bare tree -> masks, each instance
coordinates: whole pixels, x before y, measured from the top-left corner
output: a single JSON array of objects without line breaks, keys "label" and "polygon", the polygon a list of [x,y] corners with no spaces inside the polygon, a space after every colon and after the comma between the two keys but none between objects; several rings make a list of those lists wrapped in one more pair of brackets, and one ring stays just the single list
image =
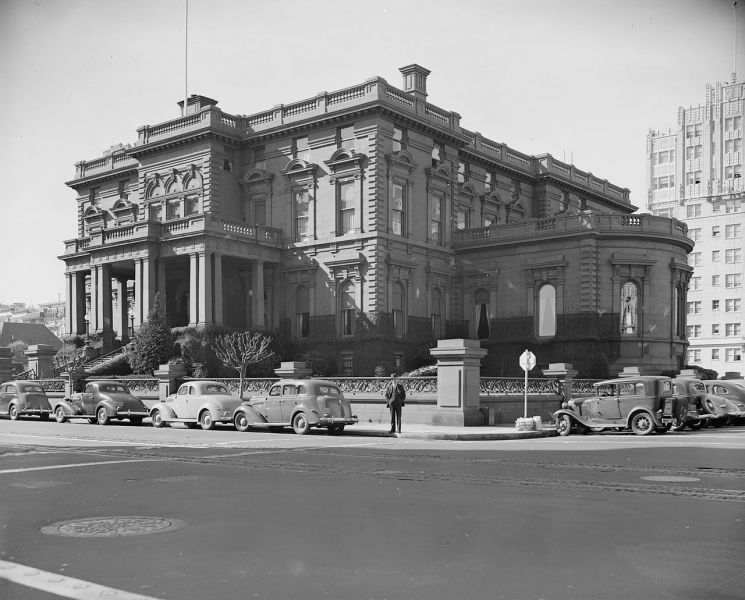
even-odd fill
[{"label": "bare tree", "polygon": [[258,332],[244,331],[218,336],[215,340],[214,350],[219,360],[227,366],[238,370],[240,379],[240,398],[243,399],[243,392],[247,365],[258,363],[270,358],[274,355],[271,345],[274,340],[269,336]]}]

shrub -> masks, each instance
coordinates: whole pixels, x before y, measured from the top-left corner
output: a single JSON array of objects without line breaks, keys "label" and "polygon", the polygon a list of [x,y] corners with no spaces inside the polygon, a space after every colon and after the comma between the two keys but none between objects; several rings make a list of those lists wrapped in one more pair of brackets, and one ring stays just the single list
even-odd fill
[{"label": "shrub", "polygon": [[153,307],[148,316],[147,320],[135,334],[127,352],[128,361],[134,373],[151,375],[161,364],[166,363],[172,353],[173,349],[170,330],[166,322],[165,314],[160,304],[159,295],[155,295]]}]

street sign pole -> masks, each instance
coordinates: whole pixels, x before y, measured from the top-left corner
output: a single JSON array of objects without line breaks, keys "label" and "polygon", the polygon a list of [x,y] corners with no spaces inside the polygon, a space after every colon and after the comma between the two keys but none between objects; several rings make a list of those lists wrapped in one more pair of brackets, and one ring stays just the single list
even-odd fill
[{"label": "street sign pole", "polygon": [[530,351],[527,348],[520,357],[519,361],[521,368],[525,371],[524,382],[524,418],[527,418],[527,400],[528,378],[528,372],[535,367],[536,361],[535,355]]}]

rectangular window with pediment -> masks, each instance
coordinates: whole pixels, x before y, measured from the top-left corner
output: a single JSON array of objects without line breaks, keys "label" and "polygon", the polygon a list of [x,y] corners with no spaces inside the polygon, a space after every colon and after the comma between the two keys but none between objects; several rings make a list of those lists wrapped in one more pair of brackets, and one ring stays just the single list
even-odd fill
[{"label": "rectangular window with pediment", "polygon": [[339,235],[343,235],[355,232],[355,208],[358,203],[358,183],[354,180],[349,181],[337,181],[337,188],[338,223],[337,228]]},{"label": "rectangular window with pediment", "polygon": [[185,216],[196,215],[199,211],[199,198],[195,196],[186,196],[184,200],[184,210]]},{"label": "rectangular window with pediment", "polygon": [[457,210],[457,229],[461,229],[460,230],[469,228],[470,225],[469,220],[470,212],[468,207],[463,206],[459,206]]},{"label": "rectangular window with pediment", "polygon": [[430,198],[430,242],[439,245],[442,243],[442,208],[444,201],[444,197],[438,194],[433,194]]},{"label": "rectangular window with pediment", "polygon": [[309,193],[306,188],[293,190],[294,227],[294,237],[295,241],[307,241],[309,238]]},{"label": "rectangular window with pediment", "polygon": [[394,183],[392,187],[391,218],[391,232],[397,235],[405,235],[405,229],[406,193],[406,186],[400,183]]}]

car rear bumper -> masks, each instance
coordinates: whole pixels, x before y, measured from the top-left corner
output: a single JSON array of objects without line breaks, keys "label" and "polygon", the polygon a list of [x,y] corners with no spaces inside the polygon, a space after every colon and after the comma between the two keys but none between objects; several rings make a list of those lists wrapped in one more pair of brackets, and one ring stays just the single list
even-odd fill
[{"label": "car rear bumper", "polygon": [[319,425],[323,426],[334,425],[350,425],[358,423],[358,417],[345,418],[347,417],[321,417],[319,420]]}]

